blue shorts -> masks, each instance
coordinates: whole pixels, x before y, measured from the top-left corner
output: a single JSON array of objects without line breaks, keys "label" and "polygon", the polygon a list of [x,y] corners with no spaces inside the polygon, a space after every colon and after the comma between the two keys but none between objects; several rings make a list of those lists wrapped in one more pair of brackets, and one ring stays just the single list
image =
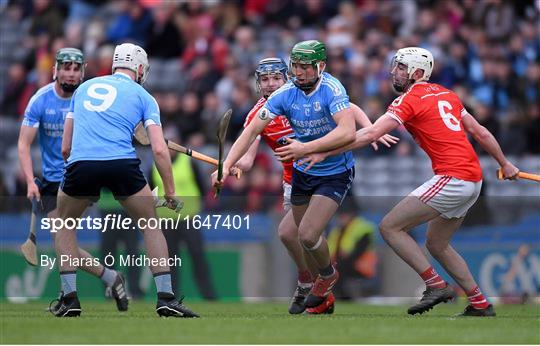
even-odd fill
[{"label": "blue shorts", "polygon": [[354,166],[344,172],[332,175],[324,176],[316,176],[307,174],[293,168],[291,202],[295,206],[308,204],[312,195],[320,195],[328,197],[334,200],[340,206],[351,187],[355,174]]},{"label": "blue shorts", "polygon": [[117,159],[119,160],[97,161],[77,161],[67,166],[61,186],[62,191],[66,194],[72,197],[88,199],[96,202],[99,198],[101,189],[105,187],[109,189],[117,200],[122,200],[140,191],[146,186],[147,182],[140,168],[140,159]]}]

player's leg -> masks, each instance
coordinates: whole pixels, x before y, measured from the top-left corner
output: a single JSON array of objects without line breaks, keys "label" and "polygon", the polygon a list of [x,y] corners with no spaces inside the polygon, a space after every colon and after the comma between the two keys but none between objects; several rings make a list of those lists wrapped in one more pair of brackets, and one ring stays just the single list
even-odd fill
[{"label": "player's leg", "polygon": [[283,205],[285,211],[285,215],[282,219],[278,228],[278,234],[280,239],[287,249],[291,257],[297,266],[299,279],[300,282],[304,282],[313,281],[318,274],[318,271],[315,263],[311,256],[307,254],[307,253],[299,241],[298,233],[298,229],[292,213],[292,205],[291,200],[292,186],[284,181],[283,186],[284,192],[283,196],[284,200]]},{"label": "player's leg", "polygon": [[[80,256],[78,249],[76,234],[76,229],[69,229],[64,227],[57,231],[54,242],[59,266],[62,293],[59,299],[59,303],[55,309],[50,311],[57,317],[66,317],[79,316],[81,312],[80,304],[77,296],[76,277],[77,261]],[[59,190],[57,200],[58,207],[57,209],[58,217],[65,221],[69,219],[75,220],[81,216],[90,203],[90,201],[85,199],[80,199],[72,197]]]},{"label": "player's leg", "polygon": [[298,270],[299,278],[300,282],[312,282],[312,274],[316,274],[318,272],[311,272],[304,256],[304,249],[299,241],[298,230],[291,210],[289,210],[282,219],[278,227],[278,234],[281,241],[286,248],[290,256],[293,260]]},{"label": "player's leg", "polygon": [[338,207],[338,203],[334,200],[326,196],[318,195],[313,195],[299,225],[299,238],[303,246],[313,258],[318,268],[319,274],[312,290],[306,299],[306,307],[313,308],[322,304],[330,293],[339,276],[331,262],[329,250],[326,239],[322,235],[328,223],[333,216]]},{"label": "player's leg", "polygon": [[315,277],[309,270],[304,257],[304,249],[299,241],[298,228],[295,223],[292,210],[288,210],[278,226],[278,234],[280,239],[286,248],[290,256],[293,260],[297,268],[298,272],[297,286],[294,293],[289,306],[289,313],[294,314],[299,314],[305,311],[305,299],[309,293],[312,287],[314,278]]},{"label": "player's leg", "polygon": [[438,217],[440,213],[414,196],[407,196],[394,207],[383,219],[380,225],[380,232],[387,243],[395,252],[402,259],[423,279],[426,285],[426,289],[419,303],[409,308],[407,313],[411,314],[422,313],[429,310],[439,303],[448,301],[454,297],[454,293],[448,285],[433,268],[420,247],[416,242],[407,232],[416,226]]},{"label": "player's leg", "polygon": [[[325,176],[311,176],[295,170],[293,177],[300,181],[303,181],[310,186],[312,195],[307,208],[298,226],[299,237],[302,245],[313,259],[317,266],[319,273],[312,289],[306,300],[305,304],[307,308],[314,308],[323,304],[332,293],[332,289],[339,278],[339,274],[331,262],[330,254],[327,242],[323,234],[328,223],[347,194],[354,178],[354,167],[341,173]],[[333,301],[328,307],[328,311],[333,310]]]},{"label": "player's leg", "polygon": [[381,234],[386,242],[400,258],[404,260],[407,264],[419,274],[423,273],[427,269],[431,266],[419,245],[407,232],[414,227],[437,217],[440,213],[428,205],[420,201],[417,197],[411,196],[407,196],[402,200],[384,217],[379,226]]},{"label": "player's leg", "polygon": [[[159,227],[149,227],[148,220],[152,218],[156,219],[156,215],[153,197],[149,187],[146,183],[142,189],[126,198],[119,201],[125,209],[137,223],[142,232],[147,256],[152,260],[157,261],[157,265],[149,266],[156,284],[158,300],[156,308],[156,312],[161,316],[188,317],[199,317],[197,315],[182,304],[182,300],[178,301],[175,296],[172,290],[172,284],[169,266],[164,263],[169,257],[167,244],[164,235]],[[118,193],[114,187],[111,190],[115,196],[122,196],[122,193]]]},{"label": "player's leg", "polygon": [[[167,227],[168,228],[163,229],[162,232],[165,238],[168,250],[168,254],[169,258],[174,257],[174,255],[180,256],[180,229],[176,229]],[[170,268],[171,279],[172,289],[175,294],[180,291],[178,288],[179,279],[178,281],[178,268]]]},{"label": "player's leg", "polygon": [[[93,256],[85,250],[79,247],[78,250],[80,261],[78,268],[96,277],[100,278],[105,285],[111,289],[111,293],[115,300],[119,311],[127,311],[128,307],[128,303],[127,294],[125,288],[125,281],[122,274],[105,267]],[[56,198],[55,198],[48,201],[49,202],[43,201],[46,206],[47,210],[52,210],[48,213],[48,217],[52,219],[58,217]],[[59,187],[59,183],[47,183],[47,190],[56,197],[58,195]],[[56,237],[54,233],[52,234],[54,244],[56,241]],[[57,304],[53,309],[58,308]]]},{"label": "player's leg", "polygon": [[451,238],[460,226],[464,218],[456,218],[448,219],[443,217],[439,217],[429,222],[426,242],[426,246],[431,255],[435,258],[461,287],[468,296],[469,304],[467,308],[463,314],[473,316],[495,316],[495,312],[493,307],[488,301],[481,291],[473,277],[465,261],[453,247],[449,243]]}]

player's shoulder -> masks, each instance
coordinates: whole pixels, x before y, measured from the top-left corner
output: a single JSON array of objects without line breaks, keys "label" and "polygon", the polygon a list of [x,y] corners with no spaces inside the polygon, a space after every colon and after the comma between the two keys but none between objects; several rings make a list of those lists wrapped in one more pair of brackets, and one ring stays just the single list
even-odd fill
[{"label": "player's shoulder", "polygon": [[255,116],[258,111],[264,106],[267,100],[263,97],[262,98],[257,101],[257,102],[251,109],[248,113],[245,119],[244,126],[245,127],[250,123]]},{"label": "player's shoulder", "polygon": [[36,100],[39,99],[43,99],[49,97],[50,95],[54,95],[55,91],[54,90],[54,86],[55,82],[52,82],[40,88],[36,91],[32,97],[32,98]]},{"label": "player's shoulder", "polygon": [[28,105],[27,104],[27,109],[41,105],[46,104],[51,97],[55,97],[55,95],[54,86],[55,82],[52,82],[38,89],[30,99]]},{"label": "player's shoulder", "polygon": [[266,98],[262,97],[257,102],[252,108],[249,113],[250,114],[256,112],[265,105],[265,104],[267,100]]},{"label": "player's shoulder", "polygon": [[321,91],[328,93],[330,93],[334,96],[338,96],[342,95],[346,93],[345,89],[341,82],[336,78],[330,74],[324,71],[321,77],[321,83],[320,87]]},{"label": "player's shoulder", "polygon": [[446,94],[451,95],[456,94],[452,91],[439,84],[433,83],[424,82],[420,82],[413,85],[410,89],[406,94],[407,96],[412,97],[423,99],[427,98],[431,96],[441,96]]}]

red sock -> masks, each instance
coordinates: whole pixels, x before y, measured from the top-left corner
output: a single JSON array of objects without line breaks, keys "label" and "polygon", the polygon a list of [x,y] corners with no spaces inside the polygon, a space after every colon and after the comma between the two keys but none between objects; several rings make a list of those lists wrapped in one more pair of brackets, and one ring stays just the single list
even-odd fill
[{"label": "red sock", "polygon": [[476,286],[472,291],[466,292],[470,305],[477,309],[484,309],[488,307],[489,303],[485,297],[480,290],[478,286]]},{"label": "red sock", "polygon": [[420,274],[421,278],[423,279],[426,285],[426,287],[431,288],[442,288],[446,287],[446,283],[443,279],[435,270],[431,265],[427,270]]},{"label": "red sock", "polygon": [[311,273],[310,274],[309,270],[305,270],[301,271],[299,269],[298,274],[298,282],[304,284],[312,283],[313,281],[313,279]]}]

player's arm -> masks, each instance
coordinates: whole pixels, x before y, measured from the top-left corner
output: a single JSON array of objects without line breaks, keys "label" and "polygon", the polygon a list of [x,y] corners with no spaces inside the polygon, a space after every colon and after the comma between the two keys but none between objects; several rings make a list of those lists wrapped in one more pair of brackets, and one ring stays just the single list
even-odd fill
[{"label": "player's arm", "polygon": [[520,170],[512,164],[505,156],[499,144],[493,135],[485,127],[478,123],[476,119],[472,115],[465,113],[462,117],[462,123],[465,130],[468,133],[480,144],[482,148],[492,156],[500,165],[505,179],[515,179]]},{"label": "player's arm", "polygon": [[253,165],[255,158],[257,154],[260,141],[257,137],[250,146],[248,150],[240,159],[236,164],[236,168],[237,167],[244,172],[245,172],[251,169]]},{"label": "player's arm", "polygon": [[27,197],[31,200],[35,197],[38,201],[40,198],[39,188],[37,186],[34,181],[33,166],[31,158],[31,146],[36,136],[38,128],[36,127],[27,126],[23,124],[21,127],[18,140],[18,153],[20,165],[23,174],[27,185]]},{"label": "player's arm", "polygon": [[270,122],[271,118],[268,116],[269,112],[266,108],[261,108],[256,116],[247,127],[245,127],[241,134],[233,144],[226,158],[223,163],[223,177],[221,181],[217,181],[217,173],[212,175],[212,185],[217,186],[221,185],[229,174],[232,167],[234,167],[241,157],[245,155],[256,138]]},{"label": "player's arm", "polygon": [[323,152],[333,150],[333,149],[348,145],[354,141],[355,119],[352,109],[348,107],[334,114],[333,118],[337,125],[332,131],[328,132],[325,136],[309,142],[303,143],[293,139],[287,138],[288,145],[276,149],[276,154],[280,161],[287,161],[299,159],[311,153]]},{"label": "player's arm", "polygon": [[303,159],[299,161],[299,165],[305,163],[309,163],[305,170],[309,169],[315,164],[322,161],[328,157],[336,155],[347,151],[366,146],[382,136],[392,131],[400,125],[397,121],[385,113],[372,125],[361,129],[356,132],[354,141],[351,144],[325,152],[313,153],[306,155]]},{"label": "player's arm", "polygon": [[173,178],[171,160],[168,148],[164,138],[161,126],[154,124],[150,124],[146,128],[150,142],[156,167],[163,182],[164,188],[165,189],[164,194],[166,198],[173,198],[175,195],[175,190]]},{"label": "player's arm", "polygon": [[62,139],[61,151],[63,159],[67,162],[68,158],[69,158],[72,146],[73,126],[73,118],[69,116],[67,116],[64,125],[64,129]]},{"label": "player's arm", "polygon": [[[371,126],[372,122],[364,111],[360,107],[353,103],[350,103],[350,107],[353,111],[354,116],[356,124],[360,125],[361,128],[365,128]],[[376,140],[381,143],[387,147],[391,147],[392,144],[396,144],[399,140],[399,138],[389,134],[385,134]],[[378,150],[377,142],[372,142],[371,144],[374,150]]]}]

